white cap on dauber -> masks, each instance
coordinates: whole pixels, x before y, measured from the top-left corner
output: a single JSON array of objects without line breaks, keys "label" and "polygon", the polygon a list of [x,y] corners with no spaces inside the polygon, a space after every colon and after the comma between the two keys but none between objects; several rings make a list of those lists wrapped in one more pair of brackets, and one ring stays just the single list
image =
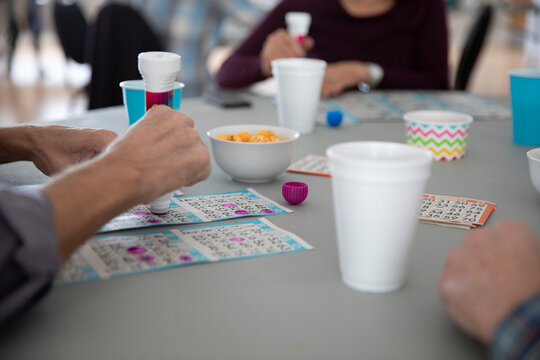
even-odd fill
[{"label": "white cap on dauber", "polygon": [[146,91],[155,92],[164,92],[172,90],[177,76],[181,68],[181,56],[177,54],[169,52],[143,52],[138,55],[138,68],[144,80]]},{"label": "white cap on dauber", "polygon": [[285,14],[285,18],[287,26],[288,33],[295,38],[299,36],[305,37],[308,33],[311,22],[311,14],[304,12],[289,12]]},{"label": "white cap on dauber", "polygon": [[151,203],[150,208],[151,213],[158,215],[166,214],[168,212],[169,208],[170,199],[174,196],[174,192],[170,192],[163,195],[158,198]]}]

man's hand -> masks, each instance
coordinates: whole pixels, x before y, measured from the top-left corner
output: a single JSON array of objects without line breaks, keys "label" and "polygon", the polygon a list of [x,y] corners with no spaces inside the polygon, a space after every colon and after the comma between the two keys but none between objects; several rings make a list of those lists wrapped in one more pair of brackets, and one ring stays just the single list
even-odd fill
[{"label": "man's hand", "polygon": [[327,65],[321,91],[321,97],[324,98],[335,96],[350,88],[355,87],[361,82],[369,83],[370,79],[367,67],[364,63],[357,61],[343,61],[330,64]]},{"label": "man's hand", "polygon": [[65,258],[86,239],[113,217],[135,205],[150,202],[165,193],[183,186],[188,186],[207,178],[210,174],[209,153],[193,127],[193,121],[184,114],[172,110],[165,106],[158,106],[149,110],[144,117],[109,145],[102,154],[89,161],[64,171],[44,187],[44,191],[49,197],[53,206],[60,254]]},{"label": "man's hand", "polygon": [[262,60],[261,65],[263,74],[268,77],[272,76],[271,61],[282,58],[304,57],[307,50],[310,50],[314,45],[314,40],[310,37],[306,37],[301,44],[294,38],[284,29],[278,29],[270,34],[267,38],[264,44],[260,55]]},{"label": "man's hand", "polygon": [[122,167],[129,166],[140,174],[142,182],[139,192],[142,196],[139,202],[150,202],[159,196],[183,186],[190,186],[207,178],[210,174],[209,155],[207,149],[201,141],[198,133],[193,127],[193,120],[183,113],[174,111],[165,106],[157,106],[152,109],[120,138],[111,144],[105,155],[106,158],[114,159]]},{"label": "man's hand", "polygon": [[450,253],[439,283],[442,298],[454,320],[469,334],[485,342],[490,341],[500,321],[518,305],[540,290],[540,244],[537,237],[523,224],[511,221],[505,221],[490,229],[473,230],[468,234],[463,245]]},{"label": "man's hand", "polygon": [[63,126],[51,125],[49,126],[32,126],[30,132],[32,140],[31,160],[40,171],[47,175],[52,175],[65,169],[70,166],[80,163],[91,158],[105,150],[108,145],[117,135],[113,132],[102,129],[82,129]]}]

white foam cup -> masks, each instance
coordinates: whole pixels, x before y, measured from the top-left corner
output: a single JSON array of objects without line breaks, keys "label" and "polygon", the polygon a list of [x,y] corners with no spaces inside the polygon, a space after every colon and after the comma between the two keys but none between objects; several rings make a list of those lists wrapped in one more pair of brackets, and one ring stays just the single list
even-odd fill
[{"label": "white foam cup", "polygon": [[305,134],[313,131],[317,111],[320,99],[321,88],[326,66],[326,62],[322,60],[302,58],[287,58],[271,61],[272,72],[277,81],[277,105],[279,125],[283,127],[291,128]]},{"label": "white foam cup", "polygon": [[368,292],[389,292],[399,289],[405,283],[408,254],[416,230],[421,203],[426,184],[431,172],[432,154],[428,151],[403,144],[387,142],[351,142],[333,145],[327,149],[332,180],[332,187],[340,269],[343,282],[353,289]]}]

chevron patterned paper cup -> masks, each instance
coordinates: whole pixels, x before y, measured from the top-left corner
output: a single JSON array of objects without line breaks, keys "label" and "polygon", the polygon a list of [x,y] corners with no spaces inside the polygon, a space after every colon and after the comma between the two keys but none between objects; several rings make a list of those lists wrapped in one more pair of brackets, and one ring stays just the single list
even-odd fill
[{"label": "chevron patterned paper cup", "polygon": [[459,160],[464,156],[466,151],[470,125],[473,120],[472,116],[466,114],[448,111],[430,110],[417,111],[407,112],[404,116],[406,127],[406,135],[408,144],[431,151],[437,161]]}]

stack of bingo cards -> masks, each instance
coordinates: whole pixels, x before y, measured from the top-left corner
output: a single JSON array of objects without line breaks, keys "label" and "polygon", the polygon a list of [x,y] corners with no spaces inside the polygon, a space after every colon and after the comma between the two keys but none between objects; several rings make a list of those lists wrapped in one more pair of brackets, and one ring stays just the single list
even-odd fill
[{"label": "stack of bingo cards", "polygon": [[459,228],[467,230],[484,224],[489,216],[496,208],[495,204],[488,202],[470,199],[428,194],[425,194],[421,207],[419,217],[421,221],[441,225]]},{"label": "stack of bingo cards", "polygon": [[304,158],[290,165],[287,171],[312,175],[322,176],[326,177],[330,177],[330,173],[328,167],[328,160],[326,156],[322,155],[310,154]]}]

